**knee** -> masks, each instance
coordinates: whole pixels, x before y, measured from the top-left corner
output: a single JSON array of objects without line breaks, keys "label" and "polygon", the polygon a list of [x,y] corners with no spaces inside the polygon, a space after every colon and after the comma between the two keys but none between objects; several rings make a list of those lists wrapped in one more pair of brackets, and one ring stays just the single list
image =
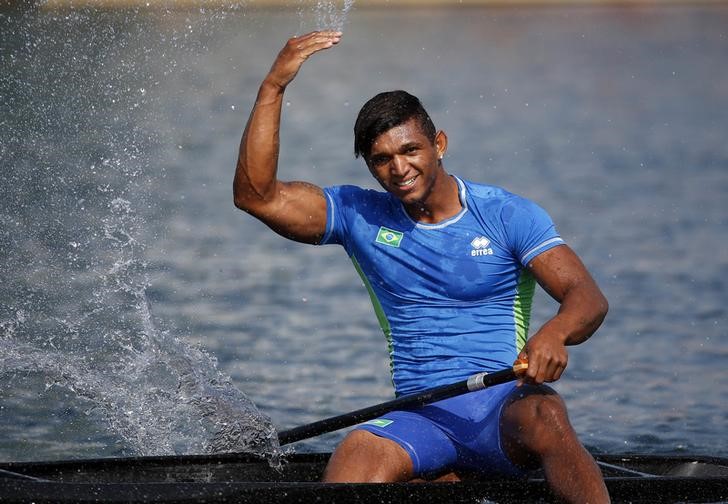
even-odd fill
[{"label": "knee", "polygon": [[540,397],[532,408],[532,424],[541,436],[558,435],[571,428],[565,405],[559,396],[553,395]]},{"label": "knee", "polygon": [[558,447],[575,435],[569,420],[565,405],[559,396],[554,393],[548,394],[531,394],[512,402],[506,409],[502,418],[501,430],[505,436],[506,440],[516,444],[532,453],[542,455],[550,450]]}]

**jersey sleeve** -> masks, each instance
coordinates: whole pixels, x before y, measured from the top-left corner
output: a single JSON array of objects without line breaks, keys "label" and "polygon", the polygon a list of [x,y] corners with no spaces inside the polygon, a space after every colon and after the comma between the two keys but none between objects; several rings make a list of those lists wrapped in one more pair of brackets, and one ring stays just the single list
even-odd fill
[{"label": "jersey sleeve", "polygon": [[522,265],[526,266],[538,255],[556,246],[564,244],[564,240],[559,235],[551,218],[546,211],[535,203],[523,198],[516,196],[505,203],[502,209],[502,218],[512,251]]},{"label": "jersey sleeve", "polygon": [[320,245],[333,244],[344,245],[347,237],[348,221],[349,210],[352,208],[352,201],[355,197],[355,186],[332,186],[324,188],[324,193],[327,205],[327,214],[326,229],[324,235],[319,243]]}]

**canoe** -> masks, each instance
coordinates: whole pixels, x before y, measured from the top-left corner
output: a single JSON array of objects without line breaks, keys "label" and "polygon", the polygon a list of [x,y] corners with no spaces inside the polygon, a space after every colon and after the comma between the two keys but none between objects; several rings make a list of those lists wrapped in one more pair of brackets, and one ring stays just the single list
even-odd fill
[{"label": "canoe", "polygon": [[[375,484],[325,484],[318,482],[329,453],[287,454],[280,468],[274,468],[265,460],[255,455],[239,454],[113,458],[40,462],[22,462],[0,463],[0,502],[7,503],[188,503],[379,503],[415,502],[420,503],[551,502],[542,473],[536,472],[525,480],[485,480],[470,476],[459,482],[442,482]],[[594,455],[604,474],[613,502],[649,503],[694,502],[728,502],[728,458],[697,456],[619,455]]]}]

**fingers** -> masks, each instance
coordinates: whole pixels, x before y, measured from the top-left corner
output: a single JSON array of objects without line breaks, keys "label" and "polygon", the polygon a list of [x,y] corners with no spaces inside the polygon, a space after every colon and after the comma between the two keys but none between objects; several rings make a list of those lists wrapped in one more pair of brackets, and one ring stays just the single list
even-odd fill
[{"label": "fingers", "polygon": [[298,61],[298,67],[313,54],[322,50],[327,49],[340,42],[341,38],[341,32],[327,31],[321,32],[314,32],[298,37],[291,38],[286,45],[281,54],[284,59],[290,58]]},{"label": "fingers", "polygon": [[309,55],[316,51],[330,47],[336,44],[341,40],[342,32],[336,31],[315,31],[299,37],[294,37],[289,40],[289,44],[301,51],[310,51]]},{"label": "fingers", "polygon": [[519,356],[519,360],[524,358],[528,360],[528,367],[518,384],[527,383],[539,385],[545,383],[559,380],[567,366],[568,362],[568,355],[565,350],[561,351],[557,349],[543,348],[530,348],[526,347]]},{"label": "fingers", "polygon": [[317,31],[298,37],[291,38],[280,52],[272,67],[267,80],[283,88],[291,82],[298,72],[303,63],[311,56],[317,52],[327,49],[340,42],[342,33],[337,31]]}]

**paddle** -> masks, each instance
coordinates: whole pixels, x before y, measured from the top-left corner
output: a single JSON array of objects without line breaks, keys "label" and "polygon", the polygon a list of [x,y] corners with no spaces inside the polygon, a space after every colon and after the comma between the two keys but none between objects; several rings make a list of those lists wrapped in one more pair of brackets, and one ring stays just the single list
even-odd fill
[{"label": "paddle", "polygon": [[491,373],[477,373],[462,381],[437,387],[418,393],[401,396],[393,400],[361,409],[345,414],[328,418],[309,424],[279,432],[279,442],[281,446],[312,437],[331,432],[375,418],[391,411],[425,405],[436,401],[479,390],[511,381],[523,375],[528,366],[526,361],[516,361],[513,366],[514,367]]}]

